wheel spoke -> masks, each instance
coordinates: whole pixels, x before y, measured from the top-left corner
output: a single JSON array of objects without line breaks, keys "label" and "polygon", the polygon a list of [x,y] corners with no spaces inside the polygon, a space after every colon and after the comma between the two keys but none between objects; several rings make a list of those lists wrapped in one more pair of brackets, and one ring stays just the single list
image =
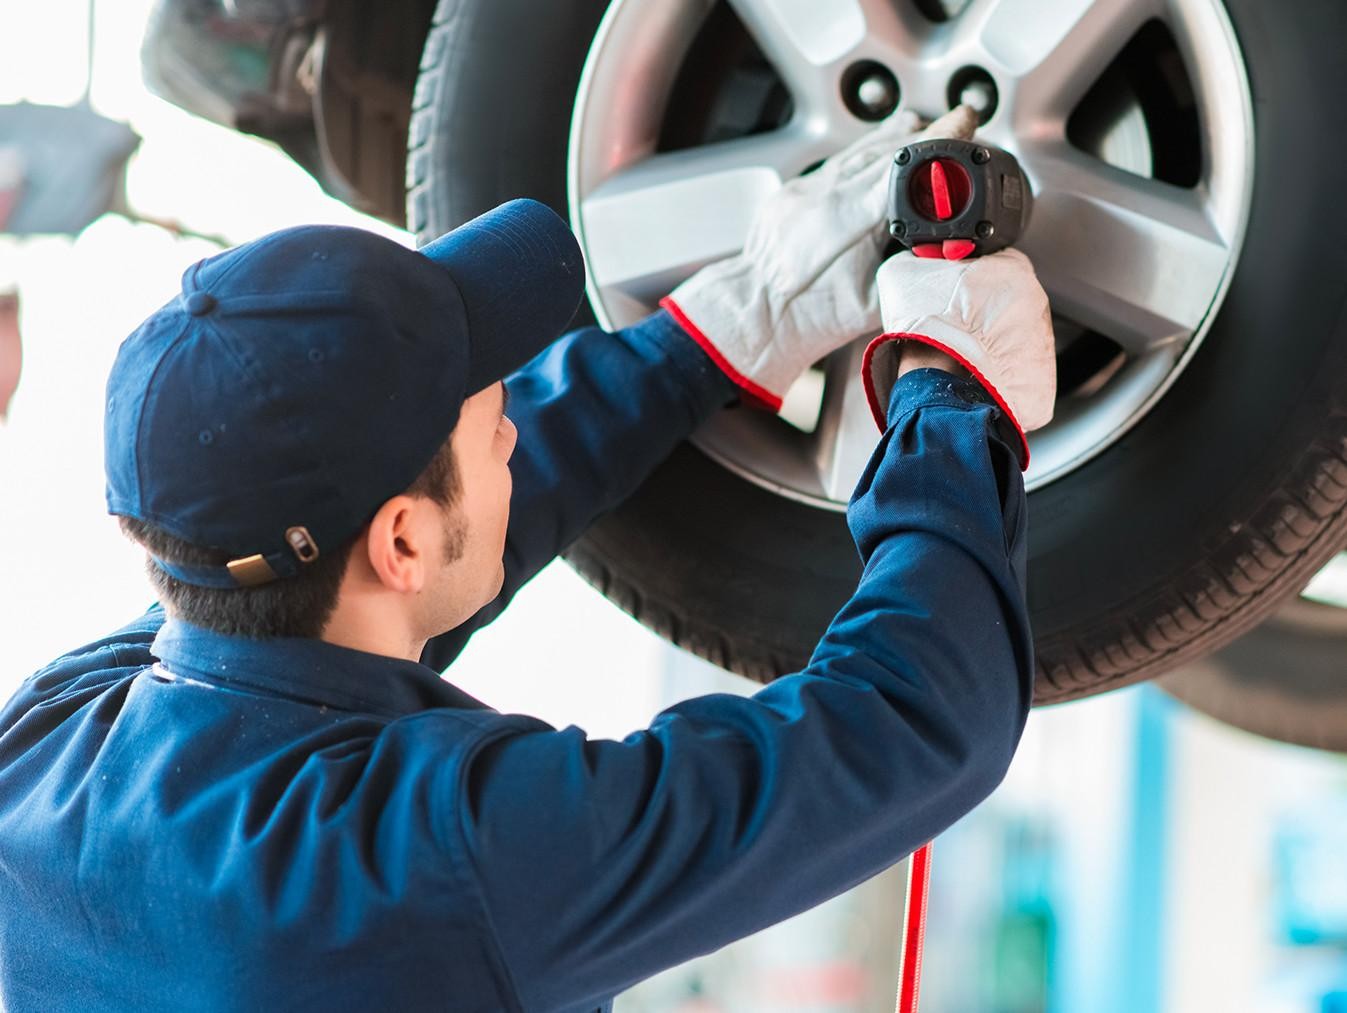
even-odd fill
[{"label": "wheel spoke", "polygon": [[826,364],[826,380],[819,419],[815,432],[814,457],[821,485],[830,499],[837,502],[848,501],[879,439],[879,433],[871,416],[861,376],[861,363],[867,341],[859,340],[831,355]]},{"label": "wheel spoke", "polygon": [[1051,112],[1063,118],[1142,24],[1160,11],[1159,0],[975,0],[960,17],[957,35],[972,43],[977,56],[1003,81],[1016,81],[1018,111]]},{"label": "wheel spoke", "polygon": [[764,198],[813,161],[824,156],[826,141],[798,131],[784,130],[770,134],[653,156],[609,178],[583,199],[582,222],[590,275],[600,288],[617,290],[637,300],[653,301],[703,265],[737,252],[742,246],[752,215]]},{"label": "wheel spoke", "polygon": [[1053,302],[1054,310],[1119,342],[1131,354],[1140,355],[1172,342],[1185,341],[1201,324],[1227,269],[1231,249],[1207,213],[1202,190],[1188,190],[1125,173],[1064,145],[1026,149],[1020,153],[1036,193],[1033,216],[1023,244]]},{"label": "wheel spoke", "polygon": [[922,25],[911,3],[895,4],[893,0],[728,0],[737,15],[799,102],[831,94],[835,89],[839,68],[863,56],[892,64],[892,57],[912,57],[918,51]]}]

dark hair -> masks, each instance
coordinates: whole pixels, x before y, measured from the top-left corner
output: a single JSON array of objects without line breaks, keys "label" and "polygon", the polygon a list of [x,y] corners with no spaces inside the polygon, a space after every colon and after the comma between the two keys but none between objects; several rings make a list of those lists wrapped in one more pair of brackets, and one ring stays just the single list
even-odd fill
[{"label": "dark hair", "polygon": [[[262,639],[273,637],[319,637],[334,609],[351,553],[363,529],[334,548],[323,547],[320,556],[297,575],[260,586],[225,589],[208,588],[182,583],[146,559],[147,571],[161,601],[172,614],[192,624],[222,633]],[[192,565],[224,565],[237,553],[194,545],[141,520],[120,515],[118,519],[123,532],[154,555],[171,562]],[[405,491],[406,495],[431,499],[446,508],[458,500],[461,484],[450,440],[446,440],[416,480]],[[450,561],[463,551],[461,532],[450,540]]]}]

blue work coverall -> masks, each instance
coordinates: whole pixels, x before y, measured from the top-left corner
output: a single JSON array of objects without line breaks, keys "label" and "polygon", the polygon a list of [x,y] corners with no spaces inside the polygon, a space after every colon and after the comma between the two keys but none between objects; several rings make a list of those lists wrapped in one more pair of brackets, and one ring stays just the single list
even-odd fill
[{"label": "blue work coverall", "polygon": [[210,632],[150,611],[105,638],[61,657],[28,679],[0,713],[0,1001],[10,1013],[59,1010],[318,1010],[595,1011],[631,984],[820,903],[889,867],[973,808],[1003,778],[1030,707],[1032,664],[1024,585],[1025,500],[1012,431],[980,387],[935,370],[913,371],[897,383],[883,435],[846,515],[865,570],[803,672],[782,677],[750,698],[711,694],[667,708],[646,728],[616,742],[491,709],[441,678],[473,631],[496,617],[519,587],[639,483],[697,425],[735,398],[735,388],[663,311],[615,335],[591,327],[567,335],[509,380],[511,413],[519,428],[504,592],[465,625],[428,643],[422,665],[305,639],[253,640]]}]

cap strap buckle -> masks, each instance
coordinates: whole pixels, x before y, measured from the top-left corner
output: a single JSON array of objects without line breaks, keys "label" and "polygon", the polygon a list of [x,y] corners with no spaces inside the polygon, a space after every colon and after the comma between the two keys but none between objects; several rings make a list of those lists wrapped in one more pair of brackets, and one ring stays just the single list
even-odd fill
[{"label": "cap strap buckle", "polygon": [[300,526],[293,526],[286,531],[286,540],[292,551],[300,562],[305,564],[313,562],[319,555],[319,550],[316,542],[312,537],[306,527]]}]

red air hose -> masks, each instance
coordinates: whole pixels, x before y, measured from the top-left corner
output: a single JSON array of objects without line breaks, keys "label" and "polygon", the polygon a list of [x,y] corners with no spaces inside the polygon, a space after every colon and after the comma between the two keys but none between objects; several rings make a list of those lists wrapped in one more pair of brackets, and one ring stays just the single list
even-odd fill
[{"label": "red air hose", "polygon": [[927,911],[932,844],[928,843],[912,855],[909,864],[907,899],[904,921],[899,976],[900,982],[895,1013],[917,1013],[920,979]]}]

